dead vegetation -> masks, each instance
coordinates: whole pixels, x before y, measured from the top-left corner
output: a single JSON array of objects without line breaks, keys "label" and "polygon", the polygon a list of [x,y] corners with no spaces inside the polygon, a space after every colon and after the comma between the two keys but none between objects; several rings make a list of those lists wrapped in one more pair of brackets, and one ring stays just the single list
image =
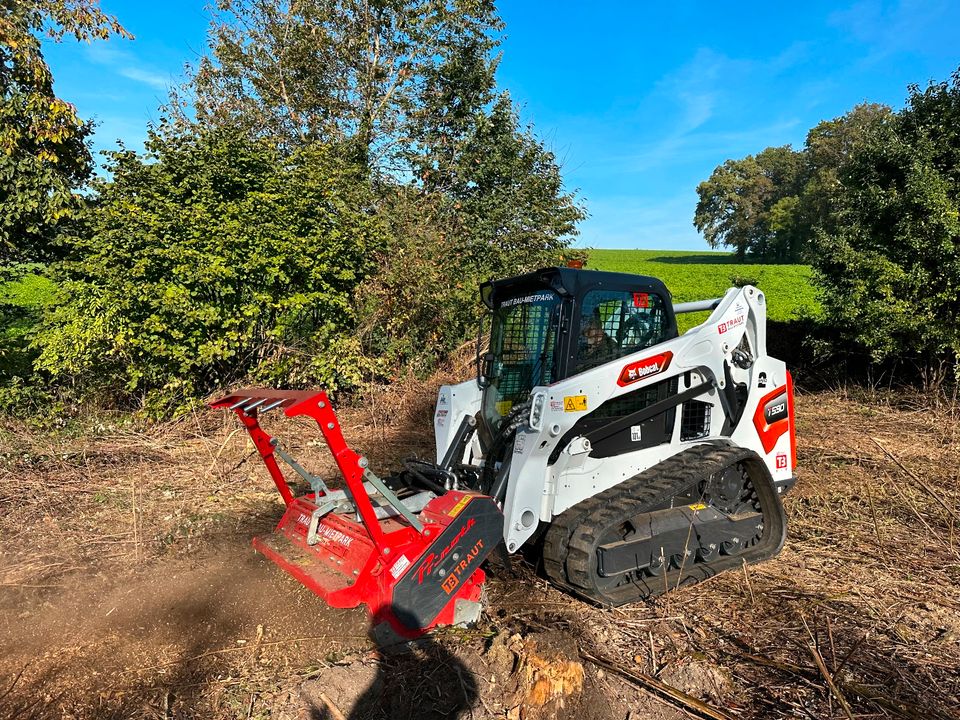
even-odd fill
[{"label": "dead vegetation", "polygon": [[[233,420],[209,412],[163,427],[96,426],[77,436],[36,434],[23,427],[4,427],[0,453],[0,718],[312,718],[344,716],[393,716],[461,713],[465,717],[683,718],[960,718],[960,452],[957,421],[947,408],[931,408],[916,399],[830,392],[799,397],[800,481],[785,503],[790,518],[788,543],[777,559],[676,591],[651,603],[606,610],[584,605],[549,587],[523,559],[491,572],[487,618],[475,632],[440,632],[412,655],[390,656],[369,640],[363,611],[333,611],[249,550],[249,537],[270,527],[280,515],[279,499]],[[368,455],[375,467],[389,468],[412,452],[431,455],[434,385],[408,392],[401,383],[341,412],[348,440]],[[334,465],[310,426],[288,423],[281,437],[306,466],[329,475]]]}]

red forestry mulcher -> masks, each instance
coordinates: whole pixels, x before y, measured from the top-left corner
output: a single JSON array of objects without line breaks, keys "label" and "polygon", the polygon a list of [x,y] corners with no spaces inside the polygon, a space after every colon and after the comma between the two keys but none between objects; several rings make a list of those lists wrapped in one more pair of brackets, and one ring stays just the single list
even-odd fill
[{"label": "red forestry mulcher", "polygon": [[[421,484],[434,489],[391,489],[398,479],[380,479],[368,466],[367,459],[347,447],[336,416],[325,393],[245,388],[215,401],[210,406],[233,410],[248,431],[287,507],[274,533],[253,539],[255,548],[334,607],[351,608],[366,603],[376,625],[386,621],[400,636],[412,636],[422,629],[474,621],[479,615],[484,572],[479,566],[502,539],[503,516],[490,496],[446,489],[413,467]],[[343,477],[345,488],[334,491],[322,479],[307,472],[260,426],[259,417],[272,410],[282,411],[288,417],[306,416],[316,421]],[[311,492],[295,499],[277,460],[278,456],[311,485]]]}]

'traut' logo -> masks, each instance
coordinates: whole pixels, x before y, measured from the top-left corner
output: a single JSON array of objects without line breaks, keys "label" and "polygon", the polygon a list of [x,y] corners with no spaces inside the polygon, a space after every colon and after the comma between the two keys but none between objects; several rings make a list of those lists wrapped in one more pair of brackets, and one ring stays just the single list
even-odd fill
[{"label": "'traut' logo", "polygon": [[663,372],[668,368],[672,359],[673,355],[672,351],[667,351],[660,354],[630,363],[623,368],[618,379],[618,385],[625,386]]},{"label": "'traut' logo", "polygon": [[746,316],[744,313],[717,325],[718,334],[723,334],[732,329],[741,325],[745,322]]},{"label": "'traut' logo", "polygon": [[475,544],[473,548],[461,559],[459,563],[451,568],[450,572],[441,585],[446,594],[450,595],[459,584],[462,577],[467,576],[466,572],[484,548],[484,543],[481,538]]},{"label": "'traut' logo", "polygon": [[418,584],[422,584],[425,577],[429,575],[441,561],[448,556],[471,528],[475,525],[476,521],[472,516],[459,531],[450,543],[439,553],[430,553],[423,561],[418,570]]}]

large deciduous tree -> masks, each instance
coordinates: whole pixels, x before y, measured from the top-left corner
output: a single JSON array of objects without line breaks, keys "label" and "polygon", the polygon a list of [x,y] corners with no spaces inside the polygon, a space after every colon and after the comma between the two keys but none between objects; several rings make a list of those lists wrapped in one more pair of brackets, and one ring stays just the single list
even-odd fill
[{"label": "large deciduous tree", "polygon": [[360,334],[369,353],[390,357],[394,373],[410,366],[426,369],[469,336],[475,315],[477,284],[491,276],[518,272],[557,262],[585,213],[572,193],[565,192],[557,160],[521,121],[509,95],[497,90],[495,76],[501,22],[490,0],[222,0],[211,29],[209,55],[196,66],[180,100],[196,111],[179,113],[181,124],[208,127],[239,127],[251,137],[265,138],[285,153],[310,142],[335,143],[350,160],[365,168],[378,192],[376,210],[392,230],[389,244],[377,260],[378,271],[359,288]]},{"label": "large deciduous tree", "polygon": [[479,308],[477,289],[481,281],[562,263],[569,239],[585,213],[572,194],[564,192],[558,164],[528,128],[522,127],[508,95],[499,96],[490,112],[481,114],[455,154],[441,153],[423,185],[427,187],[395,186],[380,206],[392,229],[391,244],[381,258],[379,271],[361,288],[362,316],[361,335],[370,351],[388,356],[395,368],[428,369],[475,332]]},{"label": "large deciduous tree", "polygon": [[520,121],[509,95],[497,91],[494,75],[500,22],[490,0],[219,0],[210,36],[210,51],[169,105],[171,118],[149,137],[146,157],[121,151],[111,158],[112,180],[95,181],[83,225],[71,240],[69,258],[59,265],[60,294],[37,335],[38,370],[72,385],[84,395],[99,393],[127,402],[139,400],[160,416],[219,387],[249,378],[282,385],[320,384],[332,389],[356,386],[362,376],[427,370],[473,333],[478,281],[557,262],[584,213],[573,194],[564,191],[557,160]]},{"label": "large deciduous tree", "polygon": [[816,230],[826,228],[835,218],[833,203],[840,185],[839,176],[841,170],[873,132],[892,117],[890,107],[864,102],[842,116],[820,123],[808,132],[804,148],[795,152],[789,147],[771,147],[754,156],[728,161],[716,168],[709,178],[697,187],[699,199],[693,222],[712,247],[725,246],[735,249],[740,258],[750,255],[763,261],[780,262],[802,262],[813,257]]},{"label": "large deciduous tree", "polygon": [[[287,146],[318,140],[342,144],[349,140],[359,158],[389,169],[397,154],[408,151],[412,143],[427,142],[434,147],[448,129],[489,101],[495,64],[490,52],[498,45],[493,33],[502,27],[491,0],[220,0],[210,33],[210,53],[194,69],[190,91],[197,120],[204,125],[238,125]],[[442,104],[442,118],[430,110]],[[426,126],[435,119],[439,124],[432,130]]]},{"label": "large deciduous tree", "polygon": [[699,201],[695,210],[694,224],[704,235],[711,247],[723,245],[734,248],[741,260],[749,254],[764,260],[787,262],[796,261],[798,240],[793,230],[797,206],[797,196],[804,180],[803,156],[788,146],[768,148],[755,156],[748,156],[741,160],[729,160],[714,170],[709,179],[697,186]]},{"label": "large deciduous tree", "polygon": [[889,106],[873,103],[861,103],[840,117],[818,123],[807,134],[804,151],[807,168],[807,180],[802,193],[798,232],[802,233],[808,246],[814,243],[816,231],[831,228],[835,220],[834,205],[841,187],[840,176],[843,169],[876,131],[893,118],[893,112]]},{"label": "large deciduous tree", "polygon": [[0,0],[0,265],[9,267],[10,263],[47,260],[53,254],[57,229],[64,221],[74,216],[80,204],[76,192],[91,175],[93,164],[86,141],[93,127],[78,117],[74,107],[54,94],[52,74],[43,57],[40,36],[44,34],[56,42],[69,35],[79,40],[104,39],[112,35],[129,36],[116,20],[102,11],[97,0]]}]

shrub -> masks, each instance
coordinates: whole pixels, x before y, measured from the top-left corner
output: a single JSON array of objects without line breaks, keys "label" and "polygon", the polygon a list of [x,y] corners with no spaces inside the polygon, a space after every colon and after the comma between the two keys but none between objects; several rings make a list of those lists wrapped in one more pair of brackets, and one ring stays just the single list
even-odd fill
[{"label": "shrub", "polygon": [[956,363],[960,350],[960,219],[960,70],[949,83],[933,84],[923,92],[912,86],[906,107],[889,123],[876,128],[865,145],[843,169],[835,206],[835,230],[821,233],[814,264],[827,320],[878,361],[908,359],[918,362],[923,371],[940,373],[945,363]]},{"label": "shrub", "polygon": [[332,390],[351,385],[368,366],[357,344],[347,340],[354,326],[353,289],[372,269],[371,257],[385,242],[380,223],[369,214],[369,186],[363,173],[344,163],[336,149],[313,144],[284,157],[274,148],[226,130],[177,134],[163,127],[149,136],[146,157],[125,150],[111,154],[112,181],[101,181],[86,218],[87,232],[71,239],[71,259],[59,266],[60,299],[40,325],[35,343],[40,352],[36,367],[86,393],[103,393],[116,400],[140,402],[153,416],[169,413],[209,393],[253,375],[265,380],[284,378],[287,384],[321,384]]}]

